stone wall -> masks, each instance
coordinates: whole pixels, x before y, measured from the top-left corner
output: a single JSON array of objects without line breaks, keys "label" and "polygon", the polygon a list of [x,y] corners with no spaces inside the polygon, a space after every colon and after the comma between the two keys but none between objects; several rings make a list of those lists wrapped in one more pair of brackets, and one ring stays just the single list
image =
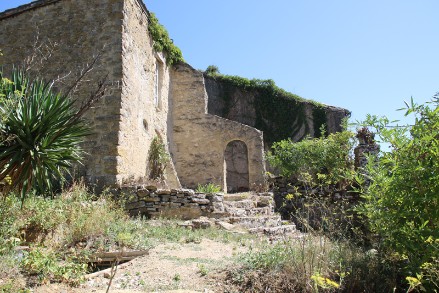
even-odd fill
[{"label": "stone wall", "polygon": [[310,229],[325,230],[331,232],[344,233],[342,232],[352,233],[351,229],[355,227],[362,229],[365,228],[358,215],[352,208],[358,203],[360,199],[359,194],[349,187],[343,188],[339,188],[334,185],[322,186],[310,186],[297,182],[293,182],[281,177],[271,178],[275,204],[275,210],[280,213],[283,219],[291,220],[295,223],[297,227],[303,231]]},{"label": "stone wall", "polygon": [[[4,54],[0,61],[7,73],[13,66],[22,65],[26,60],[32,74],[52,81],[62,77],[60,82],[55,83],[55,89],[64,90],[74,82],[84,67],[91,62],[96,55],[102,54],[73,97],[80,102],[87,98],[100,81],[108,74],[107,87],[107,94],[85,114],[93,133],[83,144],[87,156],[77,175],[86,177],[87,182],[98,184],[98,190],[107,185],[120,185],[126,182],[144,181],[148,176],[147,160],[149,148],[153,138],[158,135],[167,146],[171,139],[167,136],[170,123],[169,102],[170,70],[164,57],[153,50],[148,30],[147,10],[139,0],[43,0],[0,14],[0,48]],[[173,165],[171,161],[166,168],[166,183],[171,187],[176,188],[180,185]],[[159,65],[159,103],[155,103],[156,65]]]},{"label": "stone wall", "polygon": [[215,217],[222,215],[224,211],[223,198],[223,194],[208,194],[196,193],[192,190],[188,189],[158,189],[154,186],[140,186],[131,187],[122,187],[118,192],[123,195],[125,202],[125,207],[132,216],[145,216],[149,218],[165,217],[170,218],[177,218],[186,220],[199,218],[201,216]]},{"label": "stone wall", "polygon": [[182,185],[189,188],[195,188],[198,183],[205,184],[211,182],[227,189],[225,180],[224,153],[228,144],[232,141],[241,141],[246,144],[248,152],[249,184],[263,184],[265,168],[264,164],[263,137],[262,132],[252,127],[207,113],[207,96],[202,72],[196,70],[186,64],[181,63],[174,66],[171,73],[172,93],[173,104],[172,108],[173,124],[173,144],[171,150],[176,168]]},{"label": "stone wall", "polygon": [[326,124],[328,133],[338,132],[342,130],[341,125],[342,119],[350,115],[349,111],[345,109],[329,106],[323,106],[319,107],[310,101],[289,98],[281,93],[267,99],[266,94],[256,89],[252,89],[239,87],[225,81],[220,78],[216,78],[205,75],[205,80],[208,97],[208,113],[245,124],[256,128],[264,132],[264,144],[266,148],[270,147],[272,143],[284,139],[290,138],[294,141],[298,141],[302,139],[307,135],[315,137],[320,135],[319,130],[322,123]]},{"label": "stone wall", "polygon": [[[155,136],[159,136],[167,146],[169,141],[168,134],[168,124],[171,124],[169,111],[170,97],[170,70],[163,55],[155,52],[148,30],[148,16],[146,11],[140,7],[138,0],[126,0],[124,7],[122,46],[122,55],[123,69],[120,129],[119,136],[118,152],[120,160],[118,167],[118,175],[122,177],[122,181],[141,181],[149,175],[147,163],[148,154],[151,142]],[[180,186],[172,161],[166,168],[166,182],[170,188],[176,188]],[[156,81],[158,85],[158,94],[156,90]],[[156,77],[156,67],[159,71]],[[156,93],[159,99],[155,101]]]},{"label": "stone wall", "polygon": [[88,97],[92,91],[96,89],[98,82],[108,74],[107,83],[108,89],[106,94],[86,115],[89,124],[92,128],[93,134],[88,137],[83,145],[88,154],[84,161],[84,167],[80,171],[80,175],[85,175],[88,181],[105,185],[118,183],[118,173],[117,166],[119,159],[117,148],[118,141],[121,100],[122,61],[121,56],[122,52],[121,35],[123,0],[65,0],[61,1],[40,1],[35,3],[45,5],[28,5],[11,13],[0,13],[0,48],[4,54],[0,58],[5,73],[10,72],[12,66],[22,66],[27,63],[31,74],[50,80],[61,78],[63,79],[55,84],[56,88],[65,90],[76,80],[82,69],[100,53],[102,54],[95,65],[91,74],[87,75],[83,82],[73,96],[80,101]]}]

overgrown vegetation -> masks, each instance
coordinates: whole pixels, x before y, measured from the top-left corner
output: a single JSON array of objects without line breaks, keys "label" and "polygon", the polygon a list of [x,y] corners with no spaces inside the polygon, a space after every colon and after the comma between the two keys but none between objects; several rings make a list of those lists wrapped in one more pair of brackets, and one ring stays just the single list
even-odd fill
[{"label": "overgrown vegetation", "polygon": [[166,166],[170,159],[165,147],[164,143],[160,137],[156,136],[151,142],[149,151],[148,156],[148,160],[149,178],[155,180],[159,179],[163,179],[164,173]]},{"label": "overgrown vegetation", "polygon": [[249,79],[237,76],[227,75],[221,74],[217,66],[210,65],[204,73],[205,76],[221,83],[221,97],[224,102],[224,107],[222,115],[227,118],[231,110],[237,101],[233,100],[234,93],[238,90],[248,92],[254,95],[254,106],[256,113],[256,128],[264,131],[264,140],[270,144],[292,137],[296,140],[302,139],[312,132],[306,119],[307,115],[306,108],[311,108],[311,112],[313,116],[314,126],[313,131],[317,137],[320,135],[320,129],[326,122],[326,106],[311,100],[306,100],[294,94],[288,92],[276,86],[274,80]]},{"label": "overgrown vegetation", "polygon": [[311,233],[301,238],[268,246],[244,255],[238,262],[239,266],[229,272],[229,278],[233,284],[239,288],[239,292],[391,292],[398,287],[398,271],[397,266],[384,261],[386,256],[377,254],[375,250],[365,250],[347,242],[333,242],[322,236],[316,236]]},{"label": "overgrown vegetation", "polygon": [[20,191],[22,200],[32,187],[39,194],[50,195],[53,190],[53,183],[62,181],[74,163],[79,163],[82,158],[83,154],[80,144],[83,138],[89,134],[89,130],[81,117],[94,101],[94,96],[77,110],[74,106],[74,100],[70,99],[68,92],[64,94],[52,92],[52,83],[47,83],[39,79],[32,80],[23,71],[15,70],[12,73],[12,79],[8,79],[0,72],[0,159],[0,181],[8,180],[5,186],[5,193],[13,189]]},{"label": "overgrown vegetation", "polygon": [[[259,252],[249,257],[246,263],[250,270],[261,270],[254,279],[250,274],[244,274],[247,283],[262,285],[278,290],[295,290],[299,292],[393,292],[437,292],[439,288],[439,233],[438,185],[439,171],[439,99],[436,95],[430,103],[419,105],[412,102],[406,106],[406,115],[415,115],[415,125],[394,127],[386,117],[369,116],[362,124],[360,131],[363,139],[370,143],[374,143],[374,137],[365,126],[373,129],[380,141],[391,145],[391,151],[380,153],[378,157],[370,157],[368,166],[354,174],[352,166],[353,161],[349,156],[351,151],[353,134],[347,132],[330,135],[326,138],[307,140],[295,144],[285,140],[274,145],[268,160],[285,175],[291,177],[304,188],[300,191],[298,186],[289,186],[296,191],[287,195],[287,201],[295,201],[300,196],[301,208],[296,210],[295,217],[310,234],[316,234],[330,244],[324,254],[318,251],[319,246],[311,245],[311,250],[320,255],[327,266],[299,270],[298,266],[313,260],[310,256],[293,260],[298,251],[305,255],[306,247],[288,243],[286,247]],[[325,188],[339,182],[338,189],[357,187],[355,194],[363,200],[343,207],[343,201],[321,196],[318,192],[307,198],[307,191],[314,191],[319,186]],[[280,282],[274,284],[262,277],[270,274],[280,276]],[[361,227],[355,223],[359,212],[361,216]],[[347,225],[339,225],[342,216]],[[337,272],[346,272],[343,278]],[[338,284],[338,288],[331,285],[333,281]],[[310,213],[316,210],[319,215]],[[290,246],[296,247],[289,252]],[[311,223],[317,220],[321,223]]]},{"label": "overgrown vegetation", "polygon": [[153,42],[153,46],[156,51],[165,53],[167,62],[170,65],[180,62],[184,61],[181,50],[175,45],[170,37],[165,27],[159,23],[157,18],[154,13],[149,13],[149,17],[148,30],[151,35]]},{"label": "overgrown vegetation", "polygon": [[[199,242],[204,238],[226,242],[235,241],[242,244],[252,238],[247,235],[234,234],[214,228],[191,230],[179,226],[175,220],[166,220],[148,221],[141,218],[130,218],[123,209],[121,203],[113,201],[110,196],[104,195],[97,198],[91,194],[81,185],[75,185],[73,188],[52,199],[29,195],[22,208],[20,199],[12,194],[3,198],[0,207],[0,276],[0,292],[16,292],[25,287],[50,282],[64,282],[75,286],[83,280],[84,274],[91,269],[87,264],[92,254],[97,252],[118,251],[122,249],[148,249],[165,242]],[[15,249],[20,245],[29,246],[29,250],[22,251]]]},{"label": "overgrown vegetation", "polygon": [[361,191],[365,201],[360,210],[368,219],[372,230],[380,236],[380,244],[386,249],[393,253],[394,257],[404,262],[404,272],[411,287],[425,292],[434,292],[439,290],[439,195],[439,94],[429,103],[420,106],[412,101],[407,106],[405,115],[415,115],[415,125],[403,127],[390,127],[390,121],[384,117],[369,116],[363,124],[372,127],[382,142],[390,144],[392,148],[390,152],[382,153],[378,160],[372,160],[365,172],[371,181],[370,186]]},{"label": "overgrown vegetation", "polygon": [[268,153],[267,158],[271,166],[277,168],[283,177],[291,178],[294,181],[298,181],[311,186],[320,185],[340,184],[342,185],[351,183],[354,176],[354,161],[350,154],[355,142],[354,133],[346,130],[338,133],[332,133],[325,137],[324,130],[322,126],[321,131],[324,135],[319,138],[308,138],[296,143],[289,139],[274,143],[272,147],[272,151]]}]

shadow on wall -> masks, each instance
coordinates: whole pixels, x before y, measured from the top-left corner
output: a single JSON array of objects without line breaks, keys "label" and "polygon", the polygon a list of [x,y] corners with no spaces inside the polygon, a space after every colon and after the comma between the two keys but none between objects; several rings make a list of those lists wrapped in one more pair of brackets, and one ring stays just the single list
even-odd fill
[{"label": "shadow on wall", "polygon": [[228,193],[249,191],[249,177],[248,154],[247,145],[243,141],[235,140],[228,143],[224,153],[224,190],[228,192]]}]

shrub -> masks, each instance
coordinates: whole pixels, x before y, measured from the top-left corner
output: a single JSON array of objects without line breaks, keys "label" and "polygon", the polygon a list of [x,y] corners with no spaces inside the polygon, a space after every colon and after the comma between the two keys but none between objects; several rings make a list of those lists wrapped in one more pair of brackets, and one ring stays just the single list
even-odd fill
[{"label": "shrub", "polygon": [[[371,160],[365,172],[371,180],[370,186],[362,191],[365,202],[359,210],[368,218],[372,230],[379,235],[385,248],[396,253],[396,257],[405,262],[405,273],[411,281],[411,286],[417,284],[418,290],[422,284],[427,291],[432,292],[439,289],[439,284],[435,281],[428,280],[427,275],[433,275],[439,272],[437,257],[439,253],[439,111],[439,96],[435,96],[431,102],[423,105],[415,104],[412,99],[411,104],[407,104],[406,115],[415,114],[415,122],[413,126],[399,127],[390,127],[390,122],[386,117],[380,118],[370,115],[363,124],[373,127],[382,141],[391,145],[391,151],[381,154],[379,160]],[[416,278],[420,283],[413,282]],[[427,267],[429,272],[424,272]]]},{"label": "shrub", "polygon": [[52,181],[62,179],[74,163],[80,162],[83,152],[79,145],[84,136],[88,135],[88,129],[81,119],[83,112],[74,110],[73,102],[68,96],[53,92],[50,84],[37,79],[33,81],[22,72],[15,70],[12,75],[12,80],[6,80],[0,72],[0,76],[2,81],[0,91],[2,99],[0,103],[0,135],[2,139],[0,143],[0,181],[10,177],[10,185],[5,185],[10,189],[16,189],[20,191],[22,200],[33,186],[39,194],[46,194],[53,189]]},{"label": "shrub", "polygon": [[214,65],[209,65],[205,71],[204,73],[207,75],[212,76],[214,76],[220,74],[220,72],[218,66]]},{"label": "shrub", "polygon": [[149,178],[154,180],[158,179],[162,179],[166,166],[170,159],[163,142],[160,138],[156,136],[151,142],[148,157]]},{"label": "shrub", "polygon": [[354,143],[354,133],[347,131],[331,134],[325,137],[311,139],[309,138],[299,142],[294,142],[290,139],[281,141],[273,144],[272,151],[268,153],[267,158],[271,166],[278,168],[281,174],[286,177],[291,177],[304,183],[317,184],[331,184],[340,183],[353,178],[353,161],[350,154]]},{"label": "shrub", "polygon": [[209,183],[204,185],[198,184],[196,191],[196,192],[200,193],[204,193],[208,194],[213,193],[217,193],[221,191],[221,187],[212,183]]}]

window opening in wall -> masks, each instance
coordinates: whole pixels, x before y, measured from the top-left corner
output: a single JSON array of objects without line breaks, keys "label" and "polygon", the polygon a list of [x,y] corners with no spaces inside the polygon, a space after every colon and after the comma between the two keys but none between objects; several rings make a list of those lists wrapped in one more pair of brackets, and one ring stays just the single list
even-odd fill
[{"label": "window opening in wall", "polygon": [[154,79],[154,103],[156,107],[160,109],[161,107],[161,91],[163,75],[163,64],[160,59],[157,58],[156,61]]}]

